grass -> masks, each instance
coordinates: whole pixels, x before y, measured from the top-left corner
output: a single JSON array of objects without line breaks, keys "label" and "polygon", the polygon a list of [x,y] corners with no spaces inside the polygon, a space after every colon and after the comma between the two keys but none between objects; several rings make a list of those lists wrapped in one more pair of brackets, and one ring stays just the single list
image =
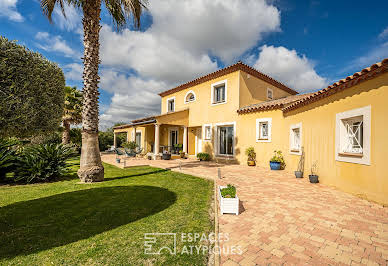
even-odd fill
[{"label": "grass", "polygon": [[[188,243],[181,240],[181,233],[203,233],[207,235],[213,231],[213,224],[209,217],[209,210],[211,202],[213,183],[204,179],[152,167],[139,167],[127,169],[121,169],[104,163],[106,180],[100,183],[88,184],[80,184],[76,174],[79,161],[75,158],[71,163],[71,172],[58,182],[26,185],[11,185],[0,186],[0,264],[46,265],[51,264],[106,264],[110,265],[131,264],[137,265],[152,264],[197,265],[206,264],[207,256],[206,252],[195,252],[187,255],[187,245],[199,245],[203,242]],[[144,253],[144,233],[177,233],[177,255],[171,255],[166,249],[159,255],[148,255]],[[158,237],[154,246],[157,250],[165,245],[171,247],[173,239],[166,237]]]}]

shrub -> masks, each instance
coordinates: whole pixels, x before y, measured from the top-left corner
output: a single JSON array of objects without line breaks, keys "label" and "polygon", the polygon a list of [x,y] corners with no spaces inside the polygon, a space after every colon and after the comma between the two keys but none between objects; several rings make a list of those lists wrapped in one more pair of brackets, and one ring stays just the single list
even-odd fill
[{"label": "shrub", "polygon": [[198,153],[197,156],[197,158],[203,161],[209,161],[210,159],[210,154],[202,152],[203,153]]},{"label": "shrub", "polygon": [[16,140],[12,139],[0,139],[0,181],[4,181],[6,174],[13,171],[15,167],[16,159],[16,146],[20,143]]},{"label": "shrub", "polygon": [[236,196],[236,188],[230,184],[228,184],[226,188],[221,189],[221,193],[222,197],[227,198],[235,198]]},{"label": "shrub", "polygon": [[39,182],[45,182],[54,180],[67,172],[67,160],[75,154],[75,149],[72,145],[52,144],[42,144],[38,145],[34,145],[24,148],[23,150],[19,155],[17,162],[17,167],[15,171],[15,181],[21,181],[26,183]]},{"label": "shrub", "polygon": [[256,161],[256,154],[254,148],[255,147],[248,147],[245,152],[245,153],[248,157],[248,161]]},{"label": "shrub", "polygon": [[62,117],[64,102],[64,94],[65,83],[64,74],[57,64],[51,62],[38,53],[31,51],[15,42],[0,36],[0,136],[6,137],[11,136],[22,137],[27,137],[47,134],[56,131]]},{"label": "shrub", "polygon": [[138,146],[135,141],[131,141],[123,143],[123,147],[132,151],[136,149]]},{"label": "shrub", "polygon": [[270,160],[270,162],[277,162],[281,163],[281,168],[284,169],[285,165],[286,165],[281,151],[279,150],[275,150],[274,153],[273,157]]}]

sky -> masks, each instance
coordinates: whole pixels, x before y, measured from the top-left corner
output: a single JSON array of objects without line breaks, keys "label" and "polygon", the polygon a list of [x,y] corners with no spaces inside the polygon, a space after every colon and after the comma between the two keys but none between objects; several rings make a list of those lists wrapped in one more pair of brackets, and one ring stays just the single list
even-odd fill
[{"label": "sky", "polygon": [[[121,31],[117,32],[104,6],[101,13],[100,52],[100,128],[104,129],[118,122],[128,123],[134,119],[160,113],[160,97],[158,93],[234,63],[240,60],[262,72],[267,74],[301,93],[319,90],[341,79],[388,57],[388,20],[386,15],[388,0],[373,1],[367,6],[364,1],[336,0],[308,0],[304,1],[266,0],[149,0],[148,10],[143,14],[140,29],[134,29],[132,21]],[[83,52],[82,11],[66,5],[66,19],[56,7],[51,24],[42,12],[38,0],[0,0],[0,35],[19,43],[55,62],[63,69],[67,84],[82,89],[82,58]]]}]

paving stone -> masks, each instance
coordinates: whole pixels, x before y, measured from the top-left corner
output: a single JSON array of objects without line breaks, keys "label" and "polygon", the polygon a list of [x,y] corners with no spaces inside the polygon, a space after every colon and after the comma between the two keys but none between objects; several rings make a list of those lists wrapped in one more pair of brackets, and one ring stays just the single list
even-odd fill
[{"label": "paving stone", "polygon": [[[286,171],[274,171],[261,167],[250,167],[243,165],[225,165],[212,162],[201,162],[193,160],[162,160],[152,161],[140,159],[126,160],[126,166],[148,165],[202,177],[214,180],[218,185],[235,184],[243,208],[240,215],[219,215],[219,233],[229,233],[230,239],[228,246],[235,244],[242,246],[244,253],[234,257],[221,254],[221,264],[226,265],[272,265],[293,265],[350,265],[388,265],[388,208],[356,197],[346,193],[321,184],[310,184],[308,178],[296,179],[293,174]],[[115,155],[102,155],[102,161],[115,165]],[[218,180],[218,168],[220,168],[223,178]],[[182,171],[178,169],[180,161]]]}]

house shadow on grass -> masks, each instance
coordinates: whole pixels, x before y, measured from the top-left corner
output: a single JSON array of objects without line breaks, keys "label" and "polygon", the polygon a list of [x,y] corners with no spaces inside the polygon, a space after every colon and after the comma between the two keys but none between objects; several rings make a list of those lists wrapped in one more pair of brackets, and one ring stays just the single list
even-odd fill
[{"label": "house shadow on grass", "polygon": [[25,255],[64,245],[84,239],[135,221],[162,211],[175,203],[177,197],[175,193],[163,188],[150,186],[117,186],[113,187],[94,188],[60,194],[28,201],[19,202],[0,208],[0,259],[11,258],[20,255]]}]

